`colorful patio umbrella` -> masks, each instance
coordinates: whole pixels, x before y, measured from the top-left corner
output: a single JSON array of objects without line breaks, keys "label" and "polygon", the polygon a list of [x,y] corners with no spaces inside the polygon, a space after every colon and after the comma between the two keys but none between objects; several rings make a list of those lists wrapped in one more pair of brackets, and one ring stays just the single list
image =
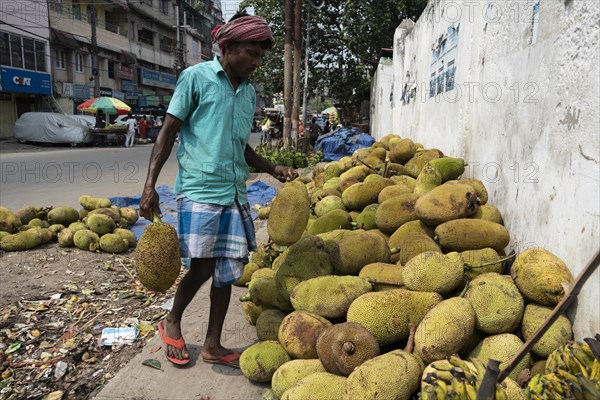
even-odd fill
[{"label": "colorful patio umbrella", "polygon": [[337,114],[337,109],[334,107],[329,107],[327,108],[320,113],[322,114]]},{"label": "colorful patio umbrella", "polygon": [[118,114],[120,115],[129,113],[132,108],[125,103],[118,99],[110,97],[98,97],[86,101],[77,106],[77,109],[81,111],[95,113],[100,110],[107,114]]}]

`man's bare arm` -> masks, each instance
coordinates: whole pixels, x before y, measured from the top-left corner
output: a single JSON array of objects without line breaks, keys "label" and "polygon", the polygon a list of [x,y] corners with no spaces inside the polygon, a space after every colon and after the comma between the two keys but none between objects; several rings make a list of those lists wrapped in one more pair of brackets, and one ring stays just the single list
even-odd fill
[{"label": "man's bare arm", "polygon": [[290,181],[298,177],[298,173],[292,168],[274,164],[258,154],[247,144],[245,149],[244,156],[248,165],[258,170],[269,174],[282,182]]},{"label": "man's bare arm", "polygon": [[155,190],[155,185],[161,170],[168,158],[175,142],[177,134],[183,122],[169,114],[167,114],[152,150],[146,179],[140,203],[140,215],[147,219],[152,220],[153,214],[162,217],[159,206],[159,202],[158,195]]}]

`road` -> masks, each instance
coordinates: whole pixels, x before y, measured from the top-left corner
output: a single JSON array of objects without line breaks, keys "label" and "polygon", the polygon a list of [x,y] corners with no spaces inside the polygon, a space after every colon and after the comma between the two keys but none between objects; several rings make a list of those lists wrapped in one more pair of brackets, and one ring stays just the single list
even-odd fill
[{"label": "road", "polygon": [[[80,208],[78,200],[81,195],[88,194],[97,197],[132,196],[141,193],[146,176],[152,145],[138,145],[132,148],[112,147],[90,147],[78,148],[56,147],[43,147],[3,143],[0,155],[0,205],[15,210],[26,205],[61,206],[69,206]],[[177,170],[176,150],[175,146],[159,177],[157,184],[173,186]],[[260,133],[251,133],[250,145],[254,147],[260,142]],[[11,146],[18,150],[11,151]]]}]

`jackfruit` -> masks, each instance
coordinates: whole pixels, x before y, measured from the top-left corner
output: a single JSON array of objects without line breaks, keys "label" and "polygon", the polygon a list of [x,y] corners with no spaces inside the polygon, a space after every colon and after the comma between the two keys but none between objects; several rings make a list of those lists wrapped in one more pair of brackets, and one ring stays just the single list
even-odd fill
[{"label": "jackfruit", "polygon": [[572,284],[574,280],[572,275],[565,263],[559,258],[547,250],[540,248],[530,248],[519,254],[516,258],[511,269],[511,274],[515,283],[527,301],[543,305],[555,305],[559,303],[565,292],[563,285],[568,285]]},{"label": "jackfruit", "polygon": [[355,184],[360,183],[360,182],[357,178],[351,177],[349,177],[344,180],[340,181],[339,188],[340,192],[343,193],[346,189]]},{"label": "jackfruit", "polygon": [[268,219],[270,211],[270,207],[262,207],[258,210],[257,215],[259,219]]},{"label": "jackfruit", "polygon": [[59,232],[66,228],[65,227],[65,226],[61,224],[56,224],[49,226],[49,228],[48,228],[54,235],[53,239],[56,239]]},{"label": "jackfruit", "polygon": [[334,195],[330,195],[325,197],[317,202],[314,208],[314,212],[317,217],[321,217],[331,211],[336,210],[345,210],[344,204],[341,198]]},{"label": "jackfruit", "polygon": [[341,198],[341,192],[337,190],[333,189],[319,189],[321,190],[316,191],[311,198],[311,203],[315,203],[323,199],[328,196],[336,196],[340,198]]},{"label": "jackfruit", "polygon": [[332,241],[337,242],[343,238],[349,236],[354,235],[364,230],[356,229],[358,230],[340,229],[336,229],[329,231],[325,232],[315,235],[324,241]]},{"label": "jackfruit", "polygon": [[310,205],[306,188],[300,181],[294,181],[285,184],[279,191],[272,203],[267,226],[268,232],[272,241],[280,245],[291,245],[299,240],[306,227],[310,213]]},{"label": "jackfruit", "polygon": [[376,223],[378,228],[383,232],[388,234],[392,234],[401,226],[406,223],[417,219],[415,208],[415,204],[420,195],[413,193],[410,193],[399,196],[390,198],[379,205],[376,214]]},{"label": "jackfruit", "polygon": [[533,364],[530,369],[530,374],[532,377],[539,374],[541,375],[545,374],[545,371],[546,359],[544,359],[533,363]]},{"label": "jackfruit", "polygon": [[461,297],[453,297],[438,304],[427,313],[417,328],[415,333],[414,354],[420,357],[424,363],[428,363],[448,357],[457,352],[465,345],[473,333],[475,325],[475,313],[469,301]]},{"label": "jackfruit", "polygon": [[269,382],[277,369],[290,360],[290,356],[286,352],[282,345],[276,341],[265,341],[255,344],[247,348],[240,356],[239,363],[241,371],[246,378],[255,382]]},{"label": "jackfruit", "polygon": [[366,206],[358,216],[356,220],[357,226],[362,229],[367,230],[376,229],[377,227],[375,220],[375,217],[378,206],[378,204],[372,204],[367,206]]},{"label": "jackfruit", "polygon": [[128,225],[131,226],[135,225],[139,218],[139,215],[136,209],[131,207],[123,207],[119,209],[120,217],[124,218],[128,221]]},{"label": "jackfruit", "polygon": [[406,185],[399,183],[389,186],[383,189],[379,194],[378,199],[378,203],[380,204],[387,200],[391,198],[410,193],[412,193],[412,189]]},{"label": "jackfruit", "polygon": [[436,226],[448,221],[471,216],[477,211],[477,200],[476,193],[470,185],[453,184],[455,185],[441,185],[422,195],[416,202],[414,207],[417,218],[429,226]]},{"label": "jackfruit", "polygon": [[347,315],[347,322],[358,322],[373,334],[381,346],[407,339],[409,335],[409,324],[418,325],[429,310],[442,301],[442,297],[438,294],[433,292],[415,292],[403,289],[396,289],[387,291],[367,293],[359,297],[350,305]]},{"label": "jackfruit", "polygon": [[455,182],[458,182],[471,185],[475,190],[477,194],[478,200],[480,205],[485,205],[488,200],[488,193],[486,188],[482,181],[477,179],[471,178],[466,179],[462,179]]},{"label": "jackfruit", "polygon": [[360,183],[370,174],[375,172],[363,165],[359,165],[354,167],[353,167],[348,170],[344,172],[340,175],[340,182],[352,178],[357,179]]},{"label": "jackfruit", "polygon": [[518,327],[523,316],[524,306],[524,300],[516,286],[509,276],[492,273],[487,273],[479,276],[470,282],[466,292],[465,297],[471,304],[475,310],[476,326],[477,329],[488,334],[508,333],[513,331]]},{"label": "jackfruit", "polygon": [[79,212],[75,209],[71,207],[58,207],[53,209],[48,212],[47,219],[50,224],[61,224],[67,226],[73,222],[79,221]]},{"label": "jackfruit", "polygon": [[404,164],[411,159],[416,154],[417,148],[415,144],[411,139],[406,138],[400,140],[396,143],[390,148],[389,157],[390,161],[395,163]]},{"label": "jackfruit", "polygon": [[323,191],[335,191],[340,192],[340,190],[339,186],[341,181],[339,177],[334,177],[325,181],[323,185]]},{"label": "jackfruit", "polygon": [[431,227],[418,220],[413,220],[415,221],[410,221],[404,224],[400,227],[389,237],[391,241],[393,237],[393,244],[390,245],[390,247],[397,247],[403,240],[403,236],[409,233],[423,233],[427,235],[433,239],[435,235],[434,232],[434,228]]},{"label": "jackfruit", "polygon": [[138,277],[143,285],[147,288],[154,291],[163,292],[171,287],[179,275],[181,267],[181,260],[178,236],[173,226],[167,223],[159,222],[160,220],[156,218],[154,222],[146,226],[137,244],[135,258],[136,270]]},{"label": "jackfruit", "polygon": [[258,271],[261,268],[255,263],[250,262],[245,265],[243,271],[242,275],[237,281],[233,283],[236,286],[246,286],[250,281],[252,277],[254,272]]},{"label": "jackfruit", "polygon": [[428,164],[432,167],[439,173],[441,177],[443,182],[456,179],[464,173],[465,167],[465,163],[464,159],[460,158],[444,157],[431,160]]},{"label": "jackfruit", "polygon": [[0,241],[5,237],[10,236],[11,234],[11,233],[4,231],[0,231]]},{"label": "jackfruit", "polygon": [[86,250],[94,252],[94,251],[98,250],[100,238],[97,233],[86,229],[76,231],[73,237],[73,242],[76,247],[82,250]]},{"label": "jackfruit", "polygon": [[83,229],[87,229],[87,227],[85,223],[78,221],[76,222],[74,222],[68,225],[68,229],[69,228],[74,231],[82,230]]},{"label": "jackfruit", "polygon": [[372,291],[372,286],[369,282],[362,278],[353,276],[340,276],[331,275],[327,276],[322,276],[306,280],[298,284],[290,293],[290,300],[295,310],[300,311],[307,311],[321,316],[325,318],[342,318],[346,315],[348,308],[353,301],[363,294]]},{"label": "jackfruit", "polygon": [[282,395],[281,400],[342,400],[342,395],[344,387],[346,383],[346,378],[326,372],[318,372],[309,375],[303,378],[291,387]]},{"label": "jackfruit", "polygon": [[440,249],[433,239],[424,233],[418,232],[407,232],[401,235],[392,234],[388,243],[393,248],[399,249],[394,258],[392,256],[391,261],[396,261],[405,266],[412,258],[422,253],[432,251],[441,253]]},{"label": "jackfruit", "polygon": [[120,222],[121,215],[120,217],[120,212],[116,211],[111,208],[100,208],[93,210],[89,211],[86,217],[87,218],[88,218],[92,215],[99,214],[105,215],[109,217],[116,223]]},{"label": "jackfruit", "polygon": [[49,228],[50,224],[48,221],[39,219],[40,218],[34,218],[28,223],[29,228],[35,227],[36,228]]},{"label": "jackfruit", "polygon": [[258,339],[262,341],[271,340],[278,340],[278,333],[281,323],[286,315],[285,313],[279,310],[273,309],[267,309],[262,312],[259,316],[256,321],[256,325],[257,335]]},{"label": "jackfruit", "polygon": [[[510,359],[521,349],[523,342],[515,335],[507,333],[486,337],[469,355],[469,359],[476,358],[487,366],[489,359],[500,361],[500,371],[505,367]],[[514,380],[517,378],[521,371],[531,366],[531,357],[528,352],[508,376]]]},{"label": "jackfruit", "polygon": [[[14,215],[20,220],[20,224],[24,225],[30,223],[28,222],[35,218],[43,219],[41,220],[47,219],[47,214],[50,208],[42,207],[26,206],[19,209],[14,212]],[[2,224],[2,218],[1,216],[2,212],[0,212],[0,231],[4,231],[1,226]]]},{"label": "jackfruit", "polygon": [[88,195],[84,195],[79,197],[79,204],[87,210],[94,210],[98,208],[110,208],[112,205],[109,199],[100,197],[93,197]]},{"label": "jackfruit", "polygon": [[408,187],[409,187],[413,192],[416,186],[416,179],[408,175],[402,175],[398,176],[393,176],[389,178],[397,184],[402,184]]},{"label": "jackfruit", "polygon": [[306,236],[290,247],[282,254],[283,258],[279,268],[276,273],[277,286],[282,298],[289,299],[289,295],[291,291],[296,285],[305,280],[319,276],[330,275],[333,273],[333,264],[329,254],[331,249],[329,244],[316,236]]},{"label": "jackfruit", "polygon": [[330,179],[335,177],[339,177],[342,172],[344,172],[344,164],[338,161],[333,161],[328,163],[324,166],[325,178],[326,181]]},{"label": "jackfruit", "polygon": [[387,152],[385,148],[377,147],[378,148],[373,148],[369,154],[370,157],[377,157],[381,162],[385,161],[387,154]]},{"label": "jackfruit", "polygon": [[113,232],[113,233],[118,235],[123,239],[125,239],[128,243],[128,247],[133,247],[137,244],[137,240],[134,233],[130,230],[122,228],[116,228]]},{"label": "jackfruit", "polygon": [[395,350],[368,360],[355,369],[346,380],[343,400],[361,400],[366,399],[377,400],[382,399],[409,400],[419,387],[421,374],[424,367],[422,361],[416,356],[401,350]]},{"label": "jackfruit", "polygon": [[[547,358],[551,353],[567,343],[571,340],[573,335],[571,323],[565,315],[561,314],[557,319],[537,342],[532,348],[533,353],[543,358]],[[529,340],[546,319],[553,311],[552,307],[538,305],[531,303],[526,306],[522,321],[522,325],[521,329],[525,341]]]},{"label": "jackfruit", "polygon": [[[389,241],[389,236],[378,229],[371,229],[365,232],[371,235],[375,235],[380,237],[384,239],[386,243]],[[391,249],[390,250],[391,252]]]},{"label": "jackfruit", "polygon": [[418,150],[412,158],[405,163],[405,167],[409,175],[415,178],[419,175],[424,166],[430,161],[437,158],[443,157],[443,153],[437,149],[429,149],[425,150]]},{"label": "jackfruit", "polygon": [[58,235],[58,239],[59,247],[70,247],[74,246],[74,235],[76,231],[73,230],[69,228],[66,228],[60,231]]},{"label": "jackfruit", "polygon": [[38,228],[39,230],[42,234],[42,244],[46,243],[54,239],[55,237],[54,233],[49,229],[47,228]]},{"label": "jackfruit", "polygon": [[466,284],[467,281],[471,281],[476,277],[485,273],[492,272],[501,274],[503,270],[503,262],[494,262],[500,259],[500,257],[494,249],[490,248],[484,248],[484,249],[464,251],[460,253],[465,263],[465,274],[463,283]]},{"label": "jackfruit", "polygon": [[400,164],[391,162],[393,163],[390,163],[384,164],[383,168],[380,169],[380,173],[381,173],[383,177],[389,178],[393,176],[405,175],[407,174],[406,170],[404,166]]},{"label": "jackfruit", "polygon": [[271,276],[263,276],[261,277],[257,277],[252,279],[249,284],[249,292],[252,299],[256,304],[271,308],[273,307],[286,312],[294,309],[289,301],[289,300],[282,296],[277,284],[275,277]]},{"label": "jackfruit", "polygon": [[316,349],[316,341],[320,334],[332,325],[328,320],[316,314],[304,311],[293,311],[284,318],[279,328],[278,337],[279,341],[289,355],[294,358],[309,359],[313,359],[318,357]]},{"label": "jackfruit", "polygon": [[495,207],[490,205],[483,205],[478,207],[477,206],[477,210],[471,217],[471,218],[487,220],[493,222],[503,225],[503,220],[502,215],[499,210]]},{"label": "jackfruit", "polygon": [[338,375],[349,376],[354,369],[369,359],[376,357],[380,354],[380,348],[376,339],[365,327],[358,323],[354,322],[346,322],[331,326],[324,331],[319,337],[317,341],[317,351],[319,358],[328,372]]},{"label": "jackfruit", "polygon": [[243,301],[242,304],[242,309],[244,313],[245,317],[249,324],[255,325],[257,320],[260,315],[265,309],[261,306],[257,305],[251,301]]},{"label": "jackfruit", "polygon": [[383,178],[368,182],[358,183],[346,189],[342,194],[342,199],[347,210],[355,210],[360,211],[370,204],[377,203],[379,193],[386,187],[396,184],[393,181],[387,178]]},{"label": "jackfruit", "polygon": [[[514,380],[510,378],[505,378],[500,385],[501,385],[505,392],[507,400],[528,400],[528,398],[525,394],[520,385]],[[531,374],[531,376],[535,376],[535,374]]]},{"label": "jackfruit", "polygon": [[394,264],[376,262],[364,266],[359,273],[359,277],[367,280],[373,285],[375,290],[377,291],[391,287],[392,288],[400,288],[403,284],[402,271],[404,267]]},{"label": "jackfruit", "polygon": [[94,231],[96,233],[101,236],[109,232],[112,232],[116,227],[115,221],[108,216],[103,214],[94,214],[92,215],[88,215],[86,223],[90,230]]},{"label": "jackfruit", "polygon": [[371,235],[366,232],[359,233],[345,237],[337,242],[333,247],[330,254],[332,263],[335,270],[338,274],[353,275],[357,275],[365,265],[375,262],[390,262],[390,249],[385,239],[378,235]]},{"label": "jackfruit", "polygon": [[112,233],[108,233],[103,235],[100,239],[99,245],[102,251],[116,254],[124,252],[129,248],[129,242],[123,238],[119,235]]},{"label": "jackfruit", "polygon": [[369,182],[382,179],[384,178],[380,175],[376,174],[370,174],[372,175],[368,175],[363,181],[363,183]]},{"label": "jackfruit", "polygon": [[305,377],[314,373],[321,372],[327,372],[319,359],[295,359],[287,362],[275,371],[272,377],[271,386],[273,393],[280,399],[286,391],[288,389]]},{"label": "jackfruit", "polygon": [[490,247],[497,251],[501,251],[510,243],[510,236],[508,230],[502,225],[489,221],[478,219],[457,219],[449,221],[437,226],[435,230],[435,234],[441,247],[448,251],[458,251],[475,250]]},{"label": "jackfruit", "polygon": [[0,243],[0,248],[3,250],[8,252],[13,251],[23,251],[31,249],[43,243],[45,239],[43,232],[41,232],[41,229],[30,229],[25,231],[20,232],[3,237]]},{"label": "jackfruit", "polygon": [[11,233],[16,232],[22,224],[21,220],[10,210],[8,208],[0,206],[0,231],[3,231]]},{"label": "jackfruit", "polygon": [[428,251],[419,254],[409,260],[403,268],[403,276],[404,284],[409,290],[424,292],[434,292],[442,294],[447,294],[458,288],[462,281],[464,272],[463,267],[464,263],[460,254],[455,252],[444,254],[434,251]]},{"label": "jackfruit", "polygon": [[421,171],[416,179],[416,183],[413,192],[417,194],[424,194],[429,192],[442,184],[442,179],[439,173],[432,167],[428,164],[426,164]]}]

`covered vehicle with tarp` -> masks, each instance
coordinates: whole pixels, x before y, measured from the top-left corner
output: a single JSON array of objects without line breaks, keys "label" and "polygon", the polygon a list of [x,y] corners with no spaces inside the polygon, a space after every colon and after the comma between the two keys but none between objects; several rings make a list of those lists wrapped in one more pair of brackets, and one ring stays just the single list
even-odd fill
[{"label": "covered vehicle with tarp", "polygon": [[337,129],[327,134],[323,134],[318,137],[315,148],[315,151],[320,151],[324,153],[323,161],[336,161],[343,157],[352,155],[357,149],[371,146],[375,141],[375,139],[369,135],[364,133],[358,129],[350,127],[345,127],[343,128]]},{"label": "covered vehicle with tarp", "polygon": [[92,142],[92,137],[89,132],[89,125],[83,121],[79,120],[75,116],[56,113],[42,112],[28,112],[21,115],[15,124],[15,138],[20,142],[35,142],[61,144],[69,144],[73,146],[90,143]]}]

